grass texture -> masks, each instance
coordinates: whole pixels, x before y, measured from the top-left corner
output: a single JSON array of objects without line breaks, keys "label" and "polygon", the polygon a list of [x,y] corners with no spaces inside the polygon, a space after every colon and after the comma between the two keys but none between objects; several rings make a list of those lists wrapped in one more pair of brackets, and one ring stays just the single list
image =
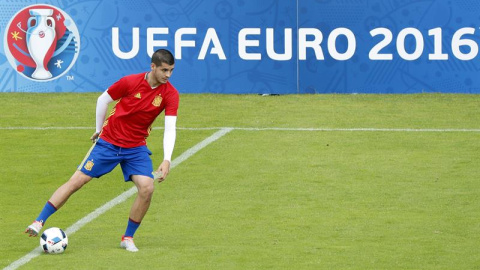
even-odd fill
[{"label": "grass texture", "polygon": [[[125,229],[133,197],[102,215],[69,237],[69,248],[61,255],[39,255],[19,269],[66,268],[71,269],[480,269],[480,200],[480,142],[480,95],[419,94],[415,95],[293,95],[268,97],[249,95],[181,95],[175,158],[223,127],[233,127],[232,131],[206,147],[172,170],[166,182],[157,185],[151,207],[135,236],[135,241],[140,251],[134,254],[119,248],[120,238]],[[34,219],[54,190],[70,177],[90,146],[89,138],[94,129],[96,93],[82,94],[0,94],[0,163],[0,229],[2,236],[0,267],[6,267],[38,246],[38,238],[29,238],[22,232]],[[133,183],[124,183],[119,167],[111,173],[91,182],[71,197],[67,204],[47,221],[46,227],[66,228],[131,187]],[[163,130],[157,127],[148,140],[155,168],[161,163]],[[155,126],[162,127],[164,117],[160,117]]]}]

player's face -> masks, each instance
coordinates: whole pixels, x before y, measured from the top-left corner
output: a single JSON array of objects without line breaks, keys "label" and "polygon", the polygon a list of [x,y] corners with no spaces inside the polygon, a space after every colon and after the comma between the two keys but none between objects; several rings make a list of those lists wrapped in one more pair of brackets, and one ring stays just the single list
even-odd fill
[{"label": "player's face", "polygon": [[168,81],[172,74],[173,73],[174,65],[169,65],[165,63],[161,63],[161,65],[160,66],[156,66],[156,65],[152,63],[151,65],[153,77],[159,84],[164,84]]}]

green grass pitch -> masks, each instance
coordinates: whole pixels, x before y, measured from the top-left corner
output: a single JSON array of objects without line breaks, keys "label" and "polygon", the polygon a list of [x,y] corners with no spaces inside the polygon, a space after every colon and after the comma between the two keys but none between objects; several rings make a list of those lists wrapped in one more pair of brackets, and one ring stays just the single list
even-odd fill
[{"label": "green grass pitch", "polygon": [[[480,95],[421,94],[416,95],[294,95],[265,97],[249,95],[181,95],[175,158],[224,127],[235,128],[193,155],[173,169],[166,182],[157,185],[152,204],[134,239],[141,252],[133,254],[120,249],[119,242],[124,231],[133,197],[111,209],[69,236],[69,246],[63,255],[38,255],[19,269],[67,268],[71,269],[480,269]],[[70,177],[90,146],[89,138],[93,132],[95,103],[98,93],[82,94],[5,94],[0,94],[0,233],[0,268],[6,267],[38,247],[39,239],[23,235],[24,228],[32,222],[54,190]],[[110,174],[93,181],[71,197],[65,206],[48,220],[46,227],[66,228],[132,187],[132,183],[124,183],[119,167]],[[162,143],[163,129],[154,129],[148,141],[155,168],[163,157]],[[155,126],[162,127],[162,116]]]}]

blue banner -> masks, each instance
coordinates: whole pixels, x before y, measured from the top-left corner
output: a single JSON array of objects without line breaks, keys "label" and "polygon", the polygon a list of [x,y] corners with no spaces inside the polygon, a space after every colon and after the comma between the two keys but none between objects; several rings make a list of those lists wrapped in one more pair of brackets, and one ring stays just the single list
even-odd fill
[{"label": "blue banner", "polygon": [[276,94],[333,93],[413,93],[432,92],[455,93],[480,93],[479,60],[480,2],[468,0],[445,1],[441,0],[267,0],[208,0],[103,0],[81,1],[77,0],[23,1],[4,0],[0,4],[0,36],[4,41],[0,51],[0,92],[82,92],[103,91],[122,76],[149,70],[150,57],[154,50],[164,48],[170,49],[177,59],[172,82],[181,93]]}]

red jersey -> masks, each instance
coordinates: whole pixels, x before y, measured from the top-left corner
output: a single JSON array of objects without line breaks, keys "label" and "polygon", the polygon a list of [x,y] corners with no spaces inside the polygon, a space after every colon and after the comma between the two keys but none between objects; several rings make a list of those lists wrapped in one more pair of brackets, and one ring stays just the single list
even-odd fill
[{"label": "red jersey", "polygon": [[128,148],[146,145],[146,139],[149,135],[152,124],[159,114],[165,110],[165,115],[176,116],[179,103],[179,96],[178,92],[169,82],[160,85],[152,89],[146,79],[146,73],[125,76],[108,88],[108,93],[113,100],[118,100],[110,115],[104,123],[100,137],[106,141],[117,146]]}]

